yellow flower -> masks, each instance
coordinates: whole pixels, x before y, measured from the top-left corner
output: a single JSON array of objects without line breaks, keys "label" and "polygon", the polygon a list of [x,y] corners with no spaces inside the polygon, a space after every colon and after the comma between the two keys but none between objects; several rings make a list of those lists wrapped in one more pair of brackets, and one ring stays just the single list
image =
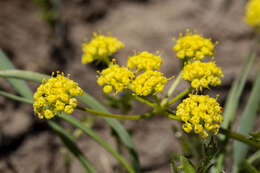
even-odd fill
[{"label": "yellow flower", "polygon": [[191,59],[203,59],[206,57],[213,57],[215,53],[214,49],[216,44],[212,43],[211,39],[208,39],[203,37],[195,32],[193,33],[189,30],[187,28],[186,33],[186,34],[184,37],[182,33],[179,35],[179,39],[177,40],[175,46],[174,44],[173,49],[177,54],[177,58],[182,59],[186,58]]},{"label": "yellow flower", "polygon": [[220,85],[221,83],[220,77],[223,77],[223,74],[221,68],[217,67],[215,63],[216,62],[209,62],[207,63],[199,61],[195,61],[191,63],[187,63],[184,67],[182,75],[182,78],[187,81],[190,81],[193,88],[198,89],[201,87],[207,88],[210,86],[208,85],[215,86]]},{"label": "yellow flower", "polygon": [[250,26],[255,27],[260,27],[260,0],[249,0],[247,5],[246,8],[245,20]]},{"label": "yellow flower", "polygon": [[115,64],[114,64],[103,70],[97,80],[97,83],[101,86],[105,85],[103,89],[103,91],[106,93],[111,93],[114,89],[116,93],[123,91],[123,90],[128,88],[128,86],[133,79],[134,78],[134,74],[125,67],[124,66],[120,67],[119,65]]},{"label": "yellow flower", "polygon": [[95,60],[104,61],[104,62],[108,62],[110,61],[109,58],[111,56],[115,53],[120,49],[124,48],[124,44],[120,41],[113,37],[109,36],[99,35],[96,33],[93,34],[94,38],[88,43],[83,43],[82,46],[83,53],[82,58],[82,64],[85,64],[90,63]]},{"label": "yellow flower", "polygon": [[223,120],[222,113],[222,109],[216,99],[212,98],[207,95],[196,95],[190,94],[189,97],[183,100],[182,103],[177,106],[176,116],[177,116],[185,123],[181,126],[186,133],[190,133],[193,129],[196,134],[200,134],[200,137],[204,139],[208,137],[208,132],[211,132],[216,135],[218,132],[221,124]]},{"label": "yellow flower", "polygon": [[83,95],[83,90],[79,87],[77,83],[64,76],[64,74],[62,73],[57,72],[57,76],[55,78],[53,73],[51,78],[47,81],[44,79],[42,83],[38,88],[34,95],[34,103],[33,105],[34,111],[38,116],[38,117],[42,119],[43,118],[50,119],[52,118],[59,113],[63,111],[68,114],[71,114],[74,110],[74,109],[77,105],[77,101],[74,97]]},{"label": "yellow flower", "polygon": [[137,76],[135,80],[131,83],[130,88],[134,92],[138,95],[142,96],[146,96],[150,94],[155,94],[159,92],[162,92],[167,81],[167,78],[163,76],[163,73],[156,71],[148,70],[150,71],[145,71],[145,72]]},{"label": "yellow flower", "polygon": [[149,70],[158,70],[160,67],[162,63],[162,61],[160,57],[158,56],[156,56],[146,51],[145,51],[135,56],[129,57],[128,60],[127,66],[130,70],[131,69],[137,70],[137,72],[144,70],[144,71]]}]

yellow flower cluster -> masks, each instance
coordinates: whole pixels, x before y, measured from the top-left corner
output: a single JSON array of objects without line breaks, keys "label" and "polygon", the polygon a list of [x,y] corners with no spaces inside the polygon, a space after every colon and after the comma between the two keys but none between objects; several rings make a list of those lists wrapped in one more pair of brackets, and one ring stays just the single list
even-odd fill
[{"label": "yellow flower cluster", "polygon": [[134,75],[138,73],[134,73],[123,66],[121,68],[118,64],[114,64],[103,70],[98,77],[97,82],[100,86],[105,85],[103,89],[104,93],[109,93],[115,90],[115,94],[124,90],[124,89],[128,89],[132,90],[136,94],[142,96],[146,96],[150,94],[155,94],[162,91],[168,79],[162,75],[164,74],[158,71],[154,71],[154,69],[159,69],[162,62],[161,58],[152,54],[148,52],[144,51],[137,55],[138,56],[129,57],[127,65],[129,69],[137,70],[136,72],[143,71],[136,76]]},{"label": "yellow flower cluster", "polygon": [[156,71],[149,70],[137,76],[133,82],[131,83],[130,88],[132,90],[138,95],[142,96],[146,96],[152,93],[155,94],[159,92],[162,92],[167,81],[167,78],[163,76],[163,73]]},{"label": "yellow flower cluster", "polygon": [[83,43],[82,45],[83,53],[84,51],[82,58],[82,64],[85,64],[90,63],[95,60],[103,61],[105,62],[109,62],[109,57],[113,55],[114,53],[120,49],[124,48],[124,44],[120,41],[113,37],[109,36],[99,35],[97,33],[93,33],[94,37],[87,45],[87,43]]},{"label": "yellow flower cluster", "polygon": [[180,37],[177,41],[175,46],[173,46],[173,50],[177,53],[177,58],[182,59],[186,58],[191,59],[202,59],[205,57],[213,57],[215,52],[214,50],[215,44],[212,43],[211,39],[207,39],[199,35],[195,32],[193,33],[189,30],[187,28],[186,34],[184,37],[182,33],[178,36]]},{"label": "yellow flower cluster", "polygon": [[114,64],[103,70],[98,78],[97,83],[101,86],[105,85],[103,89],[103,90],[105,93],[109,93],[113,91],[114,89],[116,92],[117,93],[123,91],[123,89],[129,88],[128,87],[128,86],[133,79],[134,77],[134,73],[130,71],[125,67],[124,66],[120,67],[119,65],[115,64]]},{"label": "yellow flower cluster", "polygon": [[201,87],[207,88],[210,86],[208,85],[215,86],[220,85],[221,83],[220,77],[223,77],[223,74],[221,68],[217,67],[215,63],[216,62],[208,62],[194,61],[194,62],[186,64],[184,67],[182,75],[182,78],[187,81],[190,81],[193,88],[198,89]]},{"label": "yellow flower cluster", "polygon": [[77,105],[77,101],[75,97],[83,95],[83,90],[79,87],[77,83],[64,76],[64,74],[62,73],[57,72],[57,76],[53,78],[54,74],[55,73],[53,73],[51,78],[47,81],[44,79],[42,83],[37,90],[34,95],[34,103],[33,105],[34,111],[38,116],[41,119],[45,117],[46,119],[50,119],[52,118],[59,113],[63,111],[68,114],[71,114],[74,110],[74,109]]},{"label": "yellow flower cluster", "polygon": [[190,94],[188,98],[184,99],[181,104],[178,105],[176,115],[185,123],[181,126],[186,133],[190,133],[193,129],[196,134],[200,134],[201,138],[205,139],[206,138],[208,137],[208,132],[211,132],[216,135],[219,131],[220,125],[223,121],[222,113],[222,109],[216,99],[212,98],[211,98],[207,95],[194,95]]},{"label": "yellow flower cluster", "polygon": [[254,27],[260,27],[260,0],[249,0],[249,1],[246,7],[245,21],[251,26]]},{"label": "yellow flower cluster", "polygon": [[162,61],[160,57],[158,56],[156,56],[146,51],[145,51],[135,56],[129,57],[128,60],[127,66],[130,70],[131,69],[137,70],[137,72],[144,70],[145,71],[150,70],[154,70],[154,69],[158,70],[160,67],[162,63]]}]

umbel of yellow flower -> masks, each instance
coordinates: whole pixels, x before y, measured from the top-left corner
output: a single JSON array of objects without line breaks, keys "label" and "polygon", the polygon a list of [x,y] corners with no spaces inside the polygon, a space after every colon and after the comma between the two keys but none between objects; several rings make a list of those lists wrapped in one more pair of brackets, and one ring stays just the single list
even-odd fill
[{"label": "umbel of yellow flower", "polygon": [[94,38],[88,43],[83,43],[82,46],[83,53],[82,58],[82,64],[85,64],[93,62],[95,60],[107,62],[109,62],[109,57],[113,55],[115,53],[120,49],[124,48],[124,44],[120,41],[113,37],[109,36],[99,35],[96,33],[93,34]]},{"label": "umbel of yellow flower", "polygon": [[190,94],[188,98],[184,99],[181,104],[178,105],[176,114],[184,123],[182,126],[183,130],[187,133],[189,133],[193,130],[196,134],[200,134],[200,137],[204,139],[208,137],[208,132],[211,132],[216,135],[218,132],[221,124],[223,120],[222,113],[222,109],[216,99],[212,98],[207,95],[194,95]]},{"label": "umbel of yellow flower", "polygon": [[64,74],[62,73],[57,72],[57,76],[55,78],[53,73],[51,78],[47,81],[44,79],[42,83],[38,88],[34,95],[34,103],[33,105],[34,111],[38,116],[38,117],[42,119],[43,118],[50,119],[52,118],[59,113],[63,111],[68,114],[71,114],[74,110],[74,109],[77,105],[77,101],[75,97],[83,95],[83,90],[79,87],[77,83],[64,76]]},{"label": "umbel of yellow flower", "polygon": [[198,59],[200,60],[206,57],[213,57],[215,52],[214,50],[215,44],[212,43],[211,39],[208,39],[203,37],[195,32],[193,33],[189,30],[187,28],[186,33],[186,34],[184,37],[182,33],[179,35],[179,39],[177,40],[175,46],[174,44],[173,49],[177,54],[177,58],[182,59],[186,58],[189,59]]},{"label": "umbel of yellow flower", "polygon": [[246,7],[245,21],[251,26],[254,27],[260,27],[260,0],[249,0],[249,1]]},{"label": "umbel of yellow flower", "polygon": [[209,62],[207,63],[199,61],[194,61],[194,62],[186,64],[184,67],[182,75],[182,78],[187,81],[190,81],[193,88],[198,89],[201,87],[207,88],[210,86],[208,85],[215,86],[220,85],[221,83],[220,77],[223,77],[223,74],[221,68],[217,67],[215,63],[216,62]]},{"label": "umbel of yellow flower", "polygon": [[114,89],[115,93],[117,93],[123,91],[123,90],[128,88],[128,86],[133,79],[134,78],[134,74],[125,67],[124,66],[120,67],[119,65],[115,64],[112,65],[105,69],[101,72],[99,77],[98,78],[97,83],[101,86],[105,85],[103,89],[103,90],[105,93],[109,93],[113,91]]},{"label": "umbel of yellow flower", "polygon": [[137,72],[144,70],[144,71],[149,70],[158,70],[160,67],[162,63],[162,61],[160,57],[158,56],[156,56],[146,51],[145,51],[135,56],[129,57],[128,60],[127,67],[130,69],[137,70]]},{"label": "umbel of yellow flower", "polygon": [[155,94],[159,92],[162,92],[167,81],[167,78],[163,76],[163,73],[156,71],[149,70],[137,76],[133,82],[131,83],[130,88],[135,93],[140,96],[146,96],[150,94]]}]

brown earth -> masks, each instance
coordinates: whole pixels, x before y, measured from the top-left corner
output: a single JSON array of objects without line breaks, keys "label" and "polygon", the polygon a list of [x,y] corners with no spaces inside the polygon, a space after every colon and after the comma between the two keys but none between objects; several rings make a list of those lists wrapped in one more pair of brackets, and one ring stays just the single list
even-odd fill
[{"label": "brown earth", "polygon": [[[162,71],[168,76],[176,75],[179,70],[179,62],[172,51],[173,42],[172,38],[177,37],[179,32],[184,32],[186,28],[196,29],[200,33],[220,42],[216,49],[216,63],[222,67],[225,76],[222,86],[210,91],[212,95],[217,93],[221,93],[220,102],[224,104],[228,91],[233,80],[240,70],[245,61],[252,43],[253,32],[243,21],[245,1],[223,0],[199,0],[195,1],[191,0],[80,0],[62,0],[60,23],[56,25],[56,32],[40,18],[38,7],[30,1],[20,0],[0,0],[0,47],[11,59],[17,68],[50,74],[58,69],[71,74],[74,80],[79,82],[81,87],[90,94],[102,101],[103,96],[100,88],[96,83],[96,70],[89,66],[82,66],[81,61],[81,43],[86,38],[90,38],[93,32],[100,30],[104,33],[110,33],[125,43],[126,47],[117,54],[118,59],[121,64],[125,64],[128,56],[133,54],[133,50],[141,51],[145,50],[153,52],[158,50],[162,53],[163,63]],[[62,145],[60,141],[45,123],[47,122],[38,120],[33,114],[31,106],[14,102],[0,96],[0,173],[45,173],[84,172],[79,163],[74,159],[69,170],[66,169],[61,149]],[[156,117],[148,120],[132,121],[123,122],[127,129],[133,131],[133,140],[139,153],[141,162],[144,172],[155,173],[170,173],[169,153],[181,152],[177,139],[171,130],[172,122],[162,117]],[[106,152],[94,142],[87,137],[81,136],[78,141],[80,147],[88,157],[98,172],[112,173],[116,165],[116,161]],[[112,145],[115,147],[115,140],[111,137],[109,127],[99,118],[93,128]],[[241,108],[245,103],[245,99],[250,88],[256,72],[256,67],[260,66],[259,54],[250,74]],[[141,113],[150,109],[135,105],[135,109],[129,113]],[[14,92],[2,78],[0,89]],[[36,85],[31,83],[31,87],[35,90]],[[185,84],[178,88],[179,92]],[[226,172],[230,171],[227,165]]]}]

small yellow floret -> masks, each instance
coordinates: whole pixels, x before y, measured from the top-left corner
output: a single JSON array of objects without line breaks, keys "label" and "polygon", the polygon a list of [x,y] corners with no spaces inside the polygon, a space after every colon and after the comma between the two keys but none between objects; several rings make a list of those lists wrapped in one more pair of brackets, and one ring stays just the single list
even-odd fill
[{"label": "small yellow floret", "polygon": [[138,95],[141,96],[146,96],[150,94],[155,94],[159,92],[162,92],[167,81],[167,78],[163,76],[163,73],[156,71],[148,70],[150,71],[145,71],[145,72],[137,76],[135,80],[131,83],[130,88],[134,92]]},{"label": "small yellow floret", "polygon": [[104,89],[102,90],[106,93],[109,93],[113,91],[111,90],[115,90],[115,94],[116,93],[123,91],[123,90],[128,88],[128,86],[133,79],[134,78],[134,74],[125,67],[124,66],[120,67],[119,65],[115,64],[114,64],[103,70],[97,80],[97,83],[101,86],[105,85]]},{"label": "small yellow floret", "polygon": [[194,62],[186,64],[184,67],[182,75],[182,78],[187,81],[189,81],[191,82],[191,86],[196,89],[197,89],[201,88],[199,87],[208,88],[210,84],[212,86],[217,86],[221,84],[220,76],[221,77],[223,77],[223,74],[221,68],[217,67],[215,63],[216,62],[209,62],[207,63],[199,61],[194,61]]},{"label": "small yellow floret", "polygon": [[214,49],[216,44],[212,43],[211,39],[208,39],[203,37],[199,35],[195,32],[193,33],[189,30],[187,28],[186,34],[184,37],[181,33],[179,36],[180,38],[175,42],[177,43],[173,46],[173,50],[177,53],[177,58],[182,59],[186,58],[191,59],[198,59],[200,60],[206,57],[213,57],[215,53]]},{"label": "small yellow floret", "polygon": [[113,55],[115,53],[120,49],[124,48],[124,44],[120,41],[113,37],[109,36],[99,35],[96,33],[93,34],[94,38],[88,43],[83,43],[82,46],[83,53],[82,58],[82,64],[85,64],[90,63],[95,60],[97,60],[107,62],[109,61],[109,57]]},{"label": "small yellow floret", "polygon": [[38,88],[34,95],[34,102],[33,106],[34,108],[34,112],[39,116],[37,117],[42,118],[50,119],[52,118],[59,113],[63,111],[69,114],[73,112],[75,107],[77,106],[77,100],[73,97],[83,95],[83,90],[79,87],[77,83],[64,76],[63,72],[61,74],[57,72],[57,76],[55,77],[52,76],[47,82],[44,78],[42,83]]},{"label": "small yellow floret", "polygon": [[255,27],[260,27],[260,0],[249,0],[247,5],[246,8],[245,20],[250,26]]},{"label": "small yellow floret", "polygon": [[196,134],[200,134],[201,138],[205,139],[208,135],[208,132],[211,132],[216,135],[219,131],[220,125],[223,121],[222,113],[222,109],[216,99],[212,98],[207,95],[194,95],[190,94],[188,98],[184,99],[181,104],[179,104],[177,108],[176,115],[185,123],[181,126],[186,133],[190,133],[193,129]]},{"label": "small yellow floret", "polygon": [[144,71],[149,70],[158,70],[160,67],[162,63],[161,57],[157,56],[154,55],[146,51],[145,51],[135,56],[129,57],[128,60],[127,66],[130,70],[131,69],[137,70],[137,72],[144,70]]}]

